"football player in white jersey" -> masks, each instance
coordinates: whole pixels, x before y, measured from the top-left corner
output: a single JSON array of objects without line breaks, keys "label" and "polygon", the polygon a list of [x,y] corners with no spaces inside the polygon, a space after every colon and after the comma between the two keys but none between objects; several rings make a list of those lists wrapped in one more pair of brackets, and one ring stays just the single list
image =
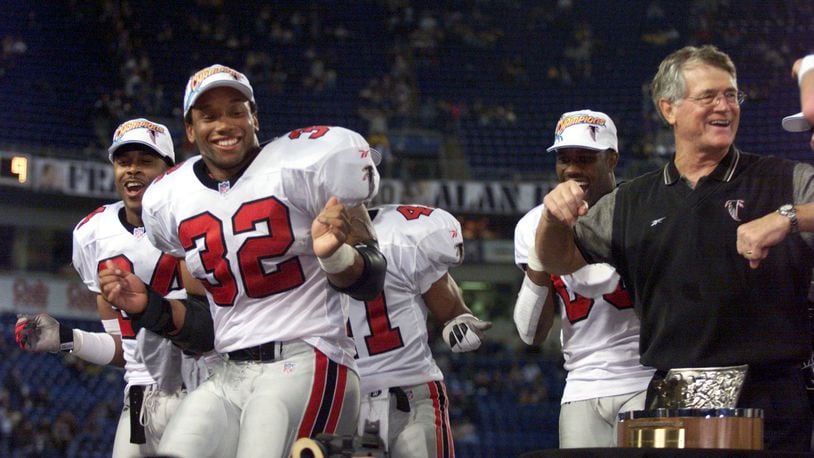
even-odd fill
[{"label": "football player in white jersey", "polygon": [[[261,147],[258,141],[259,122],[252,88],[245,75],[220,64],[197,71],[189,80],[183,102],[187,137],[201,152],[156,180],[144,198],[144,217],[148,236],[160,250],[186,259],[189,271],[205,285],[215,328],[215,348],[227,359],[208,380],[186,398],[167,428],[159,448],[160,454],[185,457],[224,456],[287,456],[295,439],[325,433],[345,435],[355,433],[359,407],[359,383],[352,339],[346,335],[346,319],[339,292],[365,300],[377,296],[384,282],[386,263],[377,246],[364,202],[376,195],[379,179],[375,164],[381,158],[358,133],[340,127],[318,126],[296,129]],[[131,276],[115,268],[101,274],[105,296],[124,309],[171,315],[171,306]],[[173,315],[173,324],[182,332],[186,321]]]},{"label": "football player in white jersey", "polygon": [[[570,275],[551,277],[543,271],[533,247],[537,224],[544,207],[540,205],[527,213],[518,223],[515,230],[515,261],[526,273],[514,310],[514,319],[522,340],[528,344],[537,344],[546,338],[553,323],[554,308],[552,288],[561,305],[561,340],[567,378],[561,402],[559,434],[561,448],[612,447],[616,445],[616,426],[619,412],[644,409],[646,390],[654,371],[639,364],[639,321],[634,312],[632,301],[614,269],[606,264],[589,265]],[[547,150],[556,154],[556,173],[560,181],[575,180],[586,190],[586,199],[591,205],[615,187],[614,169],[618,161],[618,144],[615,124],[605,113],[587,110],[564,113],[556,126],[554,145]]]},{"label": "football player in white jersey", "polygon": [[436,364],[428,344],[427,315],[429,310],[437,321],[447,324],[441,334],[455,352],[471,351],[479,348],[483,334],[492,324],[475,318],[464,302],[458,286],[447,270],[461,263],[463,256],[463,239],[460,224],[455,217],[441,209],[417,205],[386,205],[371,209],[370,213],[382,252],[388,260],[384,291],[372,300],[362,302],[351,299],[349,304],[350,330],[356,344],[361,385],[362,400],[358,434],[364,434],[366,422],[379,422],[379,433],[391,457],[454,457],[454,450],[448,412],[448,400],[441,370]]},{"label": "football player in white jersey", "polygon": [[[67,327],[45,313],[30,317],[20,317],[16,325],[17,341],[25,350],[38,352],[68,350],[81,359],[97,364],[123,366],[126,385],[125,401],[114,440],[113,457],[128,457],[154,454],[166,424],[186,392],[182,387],[182,381],[191,389],[205,367],[189,361],[182,363],[181,349],[145,329],[139,329],[130,317],[112,307],[100,294],[98,272],[110,262],[148,282],[161,295],[174,299],[186,299],[187,294],[183,286],[181,264],[178,259],[163,253],[152,245],[146,236],[141,217],[141,202],[145,191],[155,178],[174,164],[174,151],[172,139],[166,126],[141,118],[125,122],[117,128],[108,154],[113,166],[115,186],[122,200],[99,208],[78,223],[73,234],[73,265],[90,291],[97,293],[97,308],[106,333],[92,333]],[[187,371],[182,378],[182,364]]]}]

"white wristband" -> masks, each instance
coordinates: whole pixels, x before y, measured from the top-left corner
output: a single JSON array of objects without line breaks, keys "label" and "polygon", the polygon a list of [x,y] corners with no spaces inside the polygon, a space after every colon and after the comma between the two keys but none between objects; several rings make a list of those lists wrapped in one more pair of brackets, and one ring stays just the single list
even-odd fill
[{"label": "white wristband", "polygon": [[803,78],[806,73],[814,68],[814,54],[810,54],[803,58],[800,67],[798,71],[798,86],[802,85]]},{"label": "white wristband", "polygon": [[533,344],[539,322],[549,291],[548,287],[537,285],[525,274],[513,312],[513,318],[520,337],[523,342],[529,345]]},{"label": "white wristband", "polygon": [[341,272],[347,269],[354,264],[356,251],[354,248],[347,244],[343,244],[331,255],[325,258],[318,257],[318,261],[321,267],[326,273],[333,274]]},{"label": "white wristband", "polygon": [[101,321],[106,333],[113,335],[121,336],[121,333],[119,321],[116,319],[106,319]]},{"label": "white wristband", "polygon": [[541,261],[538,256],[536,252],[536,245],[533,239],[528,248],[527,258],[527,263],[528,267],[535,271],[539,272],[543,272],[544,268]]},{"label": "white wristband", "polygon": [[115,341],[111,335],[103,332],[97,333],[92,333],[76,329],[73,329],[74,348],[70,353],[88,362],[100,365],[107,365],[112,361],[115,355],[116,347]]},{"label": "white wristband", "polygon": [[528,255],[529,260],[528,265],[530,269],[537,272],[541,272],[545,270],[543,267],[543,263],[537,255],[537,248],[533,245],[529,247],[529,257]]}]

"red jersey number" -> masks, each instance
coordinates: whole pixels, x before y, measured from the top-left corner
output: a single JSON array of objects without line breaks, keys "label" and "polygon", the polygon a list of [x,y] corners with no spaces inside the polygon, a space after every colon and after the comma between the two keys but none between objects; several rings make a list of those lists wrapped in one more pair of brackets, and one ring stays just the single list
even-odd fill
[{"label": "red jersey number", "polygon": [[366,315],[370,334],[364,338],[367,349],[368,355],[372,356],[388,352],[404,346],[400,330],[398,327],[393,328],[388,315],[386,300],[382,291],[375,299],[365,302]]},{"label": "red jersey number", "polygon": [[316,139],[322,137],[331,129],[326,126],[311,126],[309,127],[301,128],[293,130],[289,133],[288,137],[293,140],[298,139],[304,134],[310,134],[305,138],[312,139]]},{"label": "red jersey number", "polygon": [[262,260],[284,255],[294,242],[293,230],[290,223],[289,209],[277,199],[272,197],[243,204],[233,218],[233,226],[235,234],[254,230],[256,225],[265,221],[268,225],[270,234],[247,239],[238,251],[239,266],[247,295],[254,298],[261,298],[295,288],[304,283],[305,277],[298,257],[292,257],[276,265],[276,271],[268,273],[264,271]]},{"label": "red jersey number", "polygon": [[[553,286],[565,307],[566,315],[570,323],[575,323],[583,320],[587,318],[595,302],[593,298],[588,298],[569,291],[566,287],[561,277],[552,275]],[[624,289],[621,280],[614,291],[602,296],[606,301],[618,309],[632,308],[633,304],[628,292]]]},{"label": "red jersey number", "polygon": [[412,205],[403,205],[397,207],[396,210],[408,221],[417,219],[422,216],[428,216],[435,210],[428,207]]},{"label": "red jersey number", "polygon": [[225,256],[226,252],[222,223],[219,219],[207,211],[184,221],[179,226],[179,237],[185,252],[194,249],[198,240],[203,239],[204,248],[200,250],[199,254],[203,268],[214,279],[214,283],[207,281],[202,282],[204,286],[210,293],[215,303],[222,306],[231,306],[237,295],[237,285],[229,261]]},{"label": "red jersey number", "polygon": [[[298,287],[305,281],[299,257],[292,257],[270,268],[262,261],[284,255],[294,241],[288,208],[273,196],[243,204],[232,217],[233,235],[253,231],[258,225],[265,224],[269,234],[247,238],[237,252],[238,268],[247,297],[262,298]],[[215,303],[220,306],[233,306],[238,294],[236,273],[228,258],[222,221],[207,211],[184,221],[179,226],[179,235],[182,246],[187,251],[194,249],[199,240],[203,240],[204,247],[199,252],[202,265],[214,281],[206,279],[202,282],[212,296]]]}]

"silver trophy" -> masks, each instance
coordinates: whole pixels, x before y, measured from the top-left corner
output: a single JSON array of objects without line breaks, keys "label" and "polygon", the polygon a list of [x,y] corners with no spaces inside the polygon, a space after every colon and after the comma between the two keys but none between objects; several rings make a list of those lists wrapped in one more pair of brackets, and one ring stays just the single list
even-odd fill
[{"label": "silver trophy", "polygon": [[747,373],[748,365],[737,366],[696,368],[677,368],[669,370],[664,379],[660,381],[656,387],[657,396],[650,408],[682,409],[693,408],[735,408]]}]

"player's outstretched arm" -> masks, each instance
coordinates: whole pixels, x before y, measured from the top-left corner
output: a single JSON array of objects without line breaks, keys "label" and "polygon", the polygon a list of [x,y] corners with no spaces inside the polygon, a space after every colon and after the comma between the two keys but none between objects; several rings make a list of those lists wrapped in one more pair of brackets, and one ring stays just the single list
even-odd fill
[{"label": "player's outstretched arm", "polygon": [[466,352],[478,349],[485,337],[485,332],[492,326],[491,322],[482,321],[473,315],[465,303],[459,287],[451,275],[446,273],[436,281],[422,296],[429,310],[437,321],[445,323],[442,333],[443,340],[449,345],[453,352]]},{"label": "player's outstretched arm", "polygon": [[[35,352],[47,352],[70,351],[79,358],[92,363],[102,365],[112,364],[123,367],[123,360],[120,340],[110,333],[112,329],[107,332],[101,332],[93,333],[71,328],[62,324],[48,314],[41,313],[36,315],[28,316],[20,315],[15,325],[15,339],[19,346],[26,351]],[[118,332],[118,325],[115,321],[112,325]],[[106,328],[111,324],[102,319]]]},{"label": "player's outstretched arm", "polygon": [[106,333],[112,337],[115,345],[115,349],[112,360],[109,364],[119,367],[125,367],[124,353],[122,345],[121,332],[119,321],[119,313],[99,294],[96,295],[97,309],[98,313]]},{"label": "player's outstretched arm", "polygon": [[386,261],[379,249],[367,210],[363,204],[348,209],[332,196],[312,224],[313,248],[322,268],[326,272],[331,285],[339,291],[345,293],[358,300],[371,300],[382,290],[386,271]]},{"label": "player's outstretched arm", "polygon": [[60,350],[60,323],[52,317],[44,313],[34,315],[19,315],[15,325],[15,340],[21,349],[32,352],[50,352],[54,353]]}]

